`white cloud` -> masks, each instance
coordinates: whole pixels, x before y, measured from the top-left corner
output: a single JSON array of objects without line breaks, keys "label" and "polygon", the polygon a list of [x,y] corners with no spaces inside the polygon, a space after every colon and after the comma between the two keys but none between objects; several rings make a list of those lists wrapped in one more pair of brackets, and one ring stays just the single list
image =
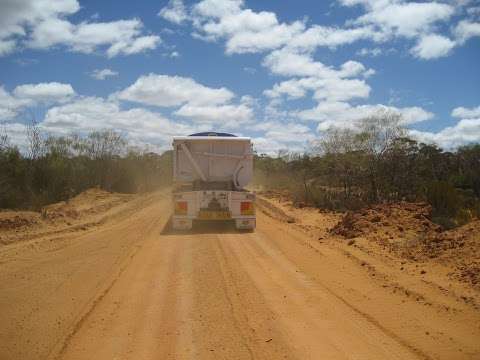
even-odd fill
[{"label": "white cloud", "polygon": [[275,84],[271,90],[267,90],[263,93],[269,97],[274,98],[279,97],[283,94],[287,95],[291,98],[300,98],[305,96],[307,91],[314,91],[313,98],[317,100],[344,101],[356,98],[366,98],[369,96],[370,88],[363,80],[353,79],[331,78],[322,79],[310,77],[299,79],[292,79],[279,83]]},{"label": "white cloud", "polygon": [[314,130],[303,124],[299,124],[291,121],[284,122],[276,120],[268,120],[253,127],[252,130],[263,133],[262,135],[253,137],[252,139],[255,150],[260,154],[265,153],[265,154],[274,155],[281,149],[287,149],[293,152],[303,152],[308,149],[309,145],[316,137]]},{"label": "white cloud", "polygon": [[367,98],[370,92],[370,88],[363,79],[351,79],[358,76],[368,77],[374,72],[365,68],[363,64],[353,61],[348,61],[341,65],[339,69],[326,66],[320,62],[314,60],[310,55],[293,52],[288,48],[274,51],[265,58],[263,65],[269,68],[272,73],[285,76],[291,76],[302,77],[290,79],[274,85],[272,89],[264,91],[264,95],[273,98],[277,98],[283,95],[286,95],[291,98],[300,98],[305,96],[309,90],[313,92],[313,98],[317,100],[340,101],[349,100],[355,98]]},{"label": "white cloud", "polygon": [[305,120],[312,120],[319,123],[318,130],[323,131],[331,127],[348,128],[354,128],[358,125],[358,121],[364,118],[372,115],[376,113],[380,110],[386,110],[393,111],[402,115],[404,125],[416,123],[432,119],[434,117],[433,113],[427,111],[419,107],[412,107],[398,108],[379,104],[375,105],[361,105],[353,106],[345,102],[338,102],[320,102],[315,108],[307,110],[300,111],[295,114],[298,118]]},{"label": "white cloud", "polygon": [[0,56],[3,56],[8,54],[14,51],[16,44],[17,43],[13,40],[4,40],[0,39]]},{"label": "white cloud", "polygon": [[115,98],[161,107],[181,107],[175,110],[173,114],[181,117],[188,118],[198,124],[210,125],[214,124],[221,125],[227,128],[237,128],[243,124],[251,122],[253,118],[252,101],[250,97],[242,97],[241,104],[232,104],[231,100],[235,97],[234,93],[225,88],[211,88],[201,84],[190,78],[175,76],[151,74],[141,77],[132,85],[116,94]]},{"label": "white cloud", "polygon": [[450,149],[470,143],[476,143],[480,142],[480,118],[474,118],[470,119],[463,119],[453,126],[447,127],[438,132],[426,132],[415,130],[410,130],[410,135],[421,141],[428,143],[435,143],[443,148]]},{"label": "white cloud", "polygon": [[268,68],[269,68],[272,73],[285,76],[324,76],[330,71],[326,66],[319,62],[315,62],[310,55],[293,52],[288,49],[282,49],[271,52],[264,60],[263,65]]},{"label": "white cloud", "polygon": [[22,45],[38,49],[46,49],[56,46],[64,46],[74,52],[91,53],[98,50],[106,50],[108,56],[112,57],[122,54],[127,55],[155,48],[161,41],[159,36],[153,35],[142,35],[143,25],[139,19],[123,20],[108,22],[82,22],[78,24],[73,24],[65,18],[75,13],[81,8],[76,0],[18,0],[2,2],[2,11],[0,15],[0,55],[13,52]]},{"label": "white cloud", "polygon": [[10,122],[0,124],[0,131],[5,133],[8,137],[8,142],[12,145],[17,146],[20,150],[27,149],[28,145],[27,131],[28,131],[27,127],[25,124]]},{"label": "white cloud", "polygon": [[343,4],[349,6],[362,3],[368,12],[361,16],[353,22],[357,24],[377,26],[380,30],[397,35],[411,38],[430,31],[435,23],[448,20],[454,13],[454,9],[451,5],[434,2],[408,2],[391,0],[371,1],[361,1],[341,0]]},{"label": "white cloud", "polygon": [[[192,34],[195,38],[211,41],[225,40],[226,54],[263,52],[287,48],[290,53],[312,53],[319,47],[333,48],[363,40],[368,40],[378,43],[398,38],[417,39],[417,44],[411,51],[412,55],[425,59],[431,59],[447,55],[455,46],[464,43],[469,37],[480,35],[480,24],[465,20],[461,21],[454,30],[456,40],[450,40],[446,36],[435,33],[441,24],[450,20],[457,10],[454,5],[433,1],[420,2],[397,0],[338,0],[345,6],[362,5],[366,13],[355,19],[347,20],[343,27],[317,25],[307,26],[307,19],[296,20],[289,23],[279,21],[274,12],[264,11],[257,12],[245,7],[244,0],[203,0],[193,6],[189,15],[181,18],[191,20],[195,30]],[[382,50],[378,48],[369,49],[364,48],[357,53],[362,56],[378,56]],[[173,3],[169,4],[166,9],[174,9]],[[182,13],[186,11],[183,3],[179,2],[182,6]]]},{"label": "white cloud", "polygon": [[0,86],[0,120],[7,120],[15,117],[21,109],[29,104],[31,102],[27,99],[19,99],[12,96],[9,92],[5,90],[3,86]]},{"label": "white cloud", "polygon": [[205,17],[199,16],[196,19],[197,27],[207,39],[226,39],[226,52],[229,54],[238,53],[259,52],[277,48],[284,45],[295,35],[303,31],[305,27],[302,21],[297,21],[290,24],[283,23],[279,23],[276,17],[275,13],[262,11],[257,13],[249,9],[241,10],[232,6],[229,10],[221,12],[221,17],[209,16],[204,14],[217,13],[210,10],[199,12]]},{"label": "white cloud", "polygon": [[472,108],[458,107],[454,109],[453,110],[451,114],[454,117],[463,119],[480,118],[480,106],[479,106]]},{"label": "white cloud", "polygon": [[25,108],[41,103],[44,105],[50,105],[61,102],[65,102],[73,98],[76,94],[70,84],[64,84],[56,82],[52,82],[48,83],[26,84],[17,86],[11,94],[2,86],[0,86],[0,120],[10,120],[14,118]]},{"label": "white cloud", "polygon": [[43,49],[58,45],[65,45],[75,52],[92,53],[100,47],[105,47],[107,56],[112,57],[122,54],[128,55],[155,48],[160,41],[160,37],[155,35],[144,36],[140,36],[143,25],[139,19],[125,20],[121,20],[105,23],[83,23],[75,25],[65,20],[59,19],[49,19],[37,25],[33,30],[28,45],[33,48]]},{"label": "white cloud", "polygon": [[247,104],[233,105],[222,105],[198,106],[186,104],[176,111],[174,113],[175,115],[185,117],[192,119],[195,123],[214,124],[220,125],[225,128],[231,129],[238,128],[253,121],[253,111]]},{"label": "white cloud", "polygon": [[315,137],[315,133],[306,125],[293,122],[265,121],[267,122],[260,123],[253,127],[252,130],[257,131],[263,131],[265,137],[272,139],[284,144],[293,143],[304,143],[307,141],[312,141]]},{"label": "white cloud", "polygon": [[130,55],[143,52],[147,50],[154,50],[161,41],[160,37],[155,35],[145,36],[137,37],[133,39],[126,38],[112,44],[107,50],[107,57],[114,57],[121,54],[126,55]]},{"label": "white cloud", "polygon": [[96,69],[89,75],[92,77],[98,80],[104,80],[108,77],[114,77],[118,76],[118,72],[112,70],[107,68],[103,69]]},{"label": "white cloud", "polygon": [[127,110],[122,110],[117,102],[94,97],[84,97],[67,104],[50,108],[47,112],[41,126],[44,130],[57,135],[62,135],[74,132],[82,134],[90,132],[94,130],[111,129],[122,132],[135,143],[142,144],[150,144],[164,149],[169,147],[172,136],[189,134],[197,130],[196,127],[176,121],[176,123],[155,112],[140,108],[134,108]]},{"label": "white cloud", "polygon": [[356,54],[360,56],[367,56],[376,57],[381,55],[382,53],[382,49],[378,48],[363,48],[358,51],[357,52]]},{"label": "white cloud", "polygon": [[410,124],[426,121],[434,118],[434,114],[419,107],[413,107],[395,108],[389,107],[392,109],[399,111],[403,118],[403,124],[407,125]]},{"label": "white cloud", "polygon": [[353,28],[343,28],[314,25],[307,28],[305,20],[299,20],[288,23],[278,21],[276,13],[265,11],[256,12],[250,9],[244,9],[244,1],[232,1],[204,0],[194,6],[192,21],[197,30],[196,36],[205,40],[214,40],[225,39],[226,49],[227,54],[260,52],[272,50],[286,46],[299,51],[314,51],[317,47],[324,46],[334,48],[341,45],[349,44],[362,39],[371,39],[375,41],[384,41],[386,35],[370,26],[361,26]]},{"label": "white cloud", "polygon": [[158,15],[167,20],[174,23],[179,24],[183,22],[188,19],[188,17],[185,6],[182,0],[169,0],[168,5],[161,9]]},{"label": "white cloud", "polygon": [[476,23],[466,20],[461,20],[457,25],[454,30],[454,33],[458,40],[458,42],[462,44],[472,37],[475,37],[480,36],[480,23]]},{"label": "white cloud", "polygon": [[411,53],[415,56],[426,60],[433,59],[441,57],[448,55],[455,46],[455,42],[443,36],[435,34],[429,34],[421,37],[415,47],[411,49]]},{"label": "white cloud", "polygon": [[193,79],[185,77],[151,74],[138,78],[136,82],[127,88],[119,92],[117,95],[119,99],[131,101],[156,106],[165,107],[178,106],[188,102],[191,105],[201,105],[208,106],[228,103],[234,96],[232,92],[225,88],[211,88],[198,83]]},{"label": "white cloud", "polygon": [[72,14],[78,11],[81,8],[76,0],[62,0],[58,1],[42,0],[12,0],[8,1],[2,1],[2,12],[0,12],[0,37],[4,38],[13,35],[25,35],[25,25],[33,26],[37,23],[50,18],[55,18]]},{"label": "white cloud", "polygon": [[289,41],[285,45],[292,48],[307,51],[312,51],[319,47],[324,47],[335,48],[339,46],[353,43],[360,40],[370,39],[374,41],[382,41],[386,40],[386,35],[380,31],[376,31],[372,26],[364,26],[353,28],[326,27],[326,26],[313,25],[313,26],[297,34]]},{"label": "white cloud", "polygon": [[285,76],[297,76],[323,78],[338,78],[353,77],[359,75],[366,70],[362,63],[354,61],[348,61],[341,65],[340,69],[336,70],[331,67],[327,66],[320,62],[314,61],[311,55],[304,53],[299,53],[289,48],[285,48],[273,51],[268,55],[265,58],[262,65],[266,67],[274,74]]},{"label": "white cloud", "polygon": [[203,0],[193,6],[193,12],[196,16],[208,18],[208,17],[215,18],[220,18],[229,14],[238,13],[243,5],[243,0]]},{"label": "white cloud", "polygon": [[75,95],[75,92],[70,84],[66,84],[55,82],[51,82],[49,83],[27,84],[21,85],[16,87],[13,92],[16,97],[20,99],[30,100],[35,103],[40,102],[46,103],[59,102],[63,102],[68,100]]}]

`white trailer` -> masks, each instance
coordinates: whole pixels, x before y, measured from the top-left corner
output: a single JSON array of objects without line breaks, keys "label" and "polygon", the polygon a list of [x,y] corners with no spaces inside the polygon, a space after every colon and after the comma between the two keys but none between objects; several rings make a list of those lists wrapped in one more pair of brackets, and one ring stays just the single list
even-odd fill
[{"label": "white trailer", "polygon": [[192,228],[193,221],[233,221],[237,229],[253,230],[256,226],[255,209],[255,194],[245,190],[245,186],[250,182],[253,176],[253,152],[250,138],[244,137],[239,137],[229,134],[212,132],[214,133],[201,133],[173,138],[173,175],[174,179],[172,227],[177,230],[187,230]]}]

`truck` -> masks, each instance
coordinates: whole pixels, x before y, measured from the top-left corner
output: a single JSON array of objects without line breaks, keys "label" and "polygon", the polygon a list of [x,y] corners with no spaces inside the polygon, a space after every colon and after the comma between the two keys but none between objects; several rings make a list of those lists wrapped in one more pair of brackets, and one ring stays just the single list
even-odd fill
[{"label": "truck", "polygon": [[228,221],[234,223],[237,230],[254,231],[256,226],[255,205],[255,193],[244,189],[253,178],[253,152],[251,139],[247,137],[239,137],[229,133],[203,132],[185,136],[173,136],[173,189],[172,193],[173,211],[171,224],[174,230],[191,230],[194,222],[205,221]]}]

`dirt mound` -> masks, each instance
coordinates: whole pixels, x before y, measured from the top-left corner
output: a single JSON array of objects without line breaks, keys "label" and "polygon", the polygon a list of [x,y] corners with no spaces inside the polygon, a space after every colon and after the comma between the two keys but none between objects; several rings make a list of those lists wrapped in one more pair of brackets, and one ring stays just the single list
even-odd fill
[{"label": "dirt mound", "polygon": [[451,277],[461,281],[469,283],[480,290],[480,220],[476,220],[472,222],[456,229],[447,231],[441,234],[428,243],[427,250],[434,254],[438,261],[445,263],[455,263],[455,269],[450,275]]},{"label": "dirt mound", "polygon": [[340,235],[346,238],[352,238],[365,235],[376,235],[386,237],[387,239],[402,238],[406,238],[414,234],[436,233],[441,231],[441,227],[431,222],[431,207],[424,203],[400,203],[396,204],[383,204],[364,209],[354,212],[347,212],[340,222],[331,230],[332,234]]},{"label": "dirt mound", "polygon": [[16,230],[20,229],[37,224],[41,221],[40,214],[35,212],[23,211],[0,211],[0,230]]},{"label": "dirt mound", "polygon": [[456,279],[480,288],[480,219],[458,228],[443,232],[441,227],[431,221],[431,207],[424,203],[399,203],[378,205],[355,212],[349,212],[329,231],[333,234],[341,236],[347,239],[364,238],[381,246],[388,251],[405,260],[426,262],[431,261],[436,261],[448,266],[452,269],[450,276]]},{"label": "dirt mound", "polygon": [[105,212],[112,207],[131,199],[132,195],[112,193],[96,188],[92,188],[85,191],[67,201],[64,201],[46,206],[41,210],[42,218],[51,221],[71,219],[77,219],[83,216]]},{"label": "dirt mound", "polygon": [[80,226],[84,229],[91,224],[95,224],[102,219],[108,211],[132,199],[136,195],[112,193],[96,188],[92,188],[83,192],[68,200],[46,206],[39,212],[23,211],[0,211],[0,244],[9,244],[15,242],[22,241],[43,234],[55,232]]},{"label": "dirt mound", "polygon": [[268,215],[281,221],[287,222],[290,223],[294,223],[295,219],[291,216],[287,214],[280,208],[263,199],[257,196],[256,201],[256,205],[260,208]]}]

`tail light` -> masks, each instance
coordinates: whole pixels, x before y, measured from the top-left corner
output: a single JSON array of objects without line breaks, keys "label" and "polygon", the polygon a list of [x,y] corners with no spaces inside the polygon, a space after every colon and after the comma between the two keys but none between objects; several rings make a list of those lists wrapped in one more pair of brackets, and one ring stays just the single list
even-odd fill
[{"label": "tail light", "polygon": [[178,201],[176,202],[175,203],[175,207],[174,211],[175,215],[186,215],[188,210],[188,202],[184,201]]},{"label": "tail light", "polygon": [[254,203],[252,202],[241,202],[240,207],[241,216],[242,215],[253,215],[254,213]]}]

